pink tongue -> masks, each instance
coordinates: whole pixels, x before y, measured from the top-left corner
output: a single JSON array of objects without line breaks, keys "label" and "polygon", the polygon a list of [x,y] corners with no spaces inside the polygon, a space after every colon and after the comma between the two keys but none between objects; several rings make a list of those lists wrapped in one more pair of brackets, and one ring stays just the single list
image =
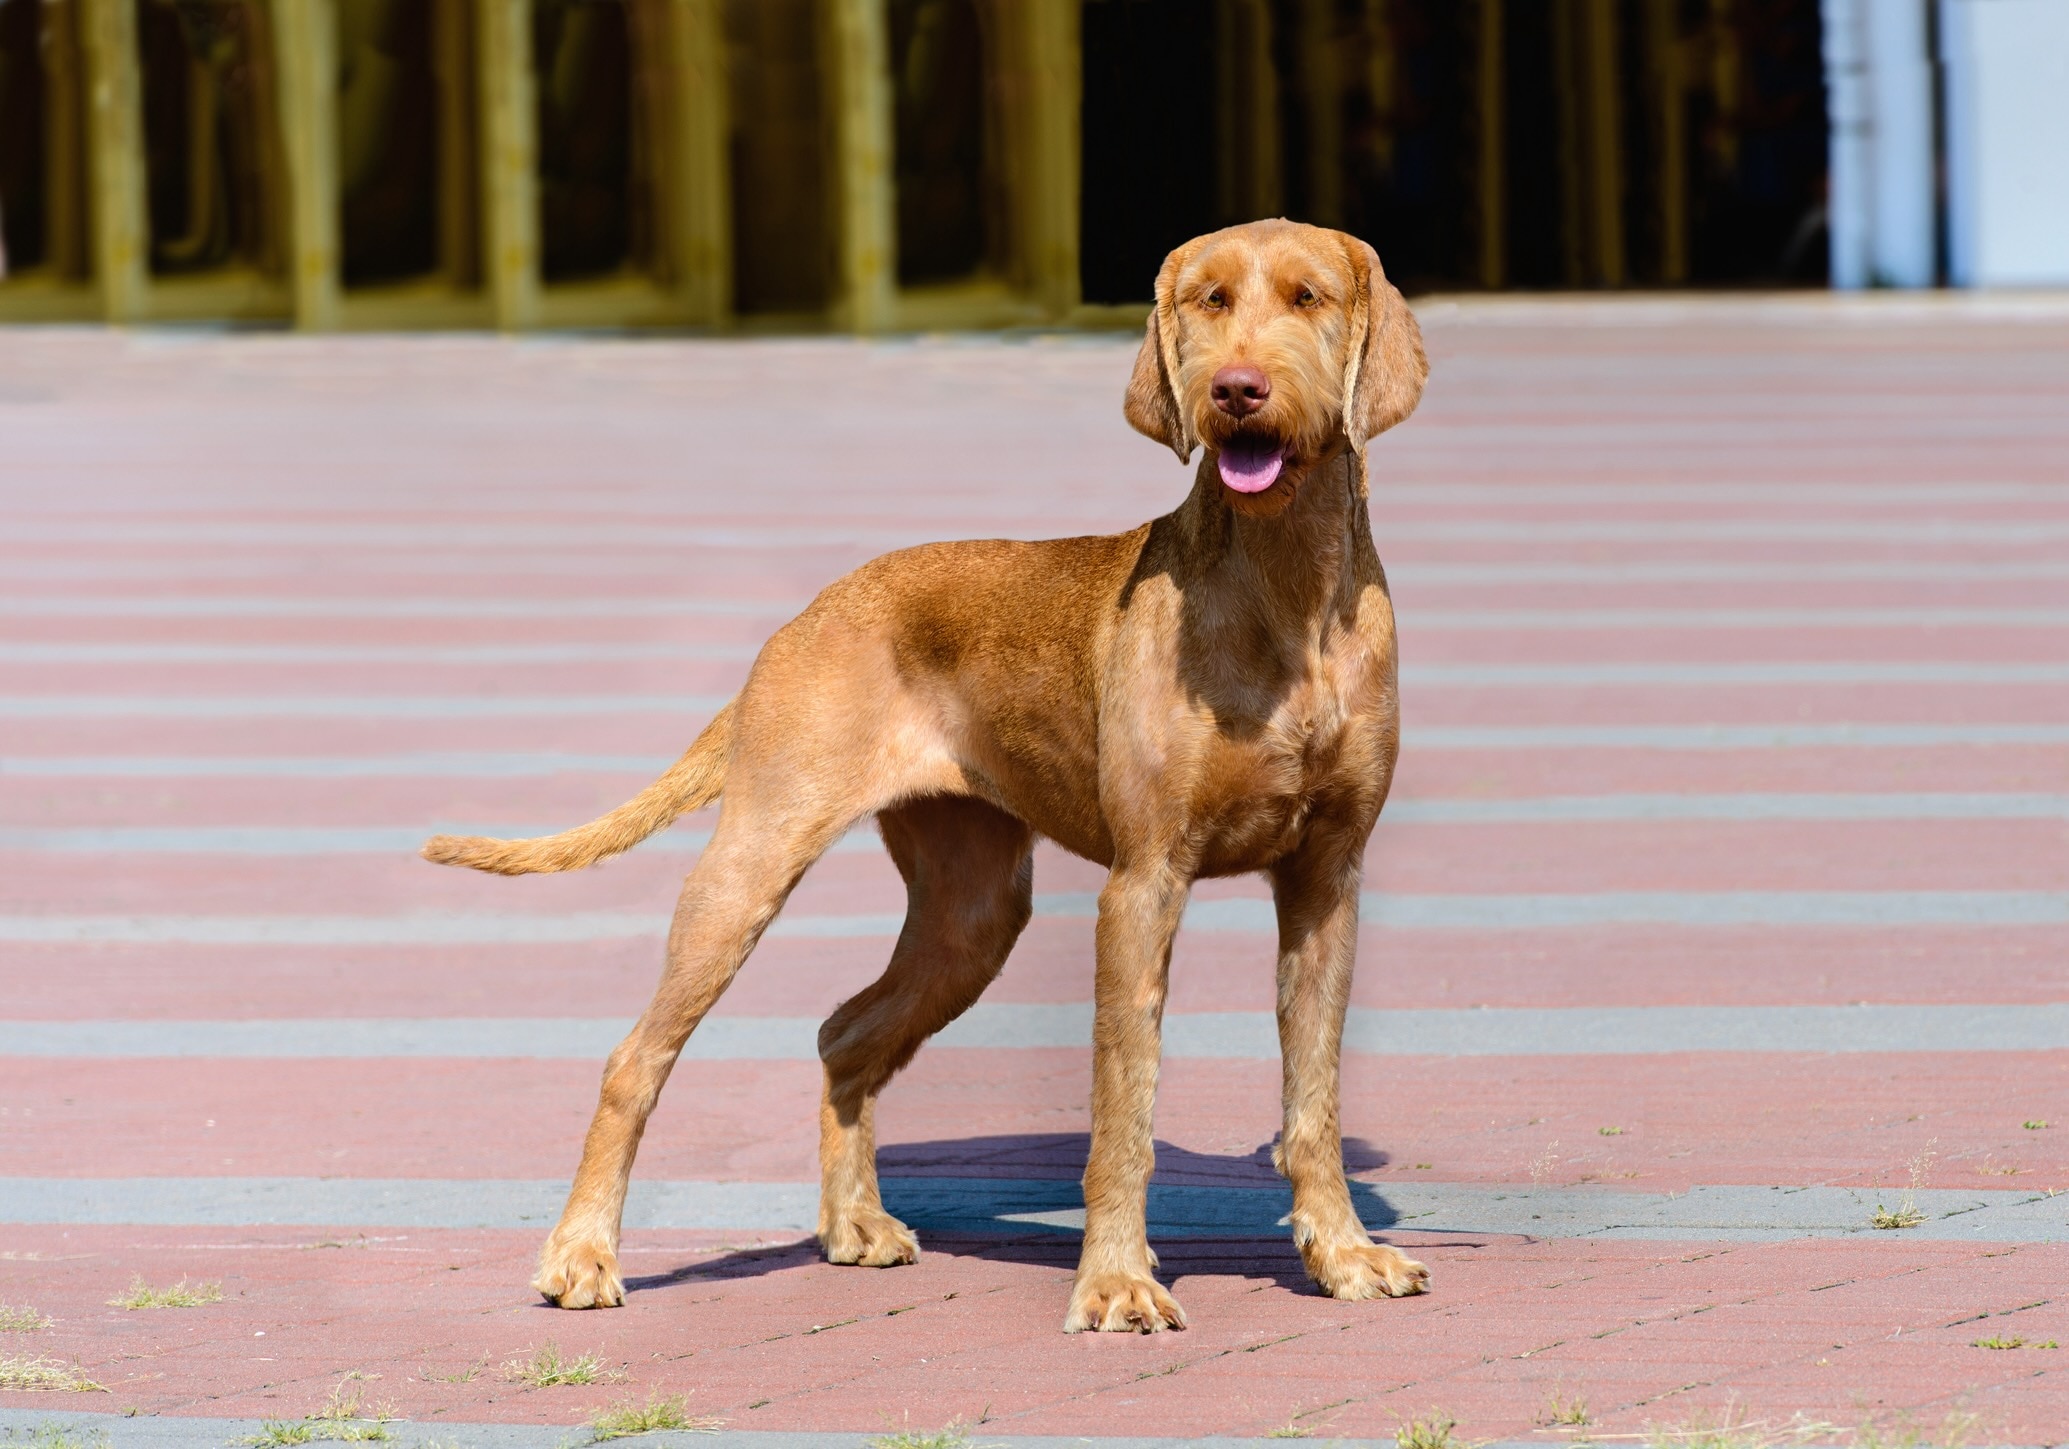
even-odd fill
[{"label": "pink tongue", "polygon": [[1225,484],[1236,491],[1247,494],[1259,493],[1271,487],[1280,472],[1283,460],[1282,446],[1236,437],[1220,451],[1218,462],[1220,474]]}]

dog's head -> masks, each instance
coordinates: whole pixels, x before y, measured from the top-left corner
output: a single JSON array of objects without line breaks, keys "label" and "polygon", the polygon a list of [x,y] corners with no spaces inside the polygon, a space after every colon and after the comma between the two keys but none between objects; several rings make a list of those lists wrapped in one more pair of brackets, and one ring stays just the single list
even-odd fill
[{"label": "dog's head", "polygon": [[1188,242],[1169,254],[1156,280],[1156,299],[1123,406],[1130,425],[1187,459],[1196,443],[1205,446],[1236,506],[1246,513],[1272,514],[1282,510],[1314,466],[1347,448],[1354,451],[1413,412],[1428,372],[1417,323],[1369,244],[1343,233],[1279,219],[1228,228]]}]

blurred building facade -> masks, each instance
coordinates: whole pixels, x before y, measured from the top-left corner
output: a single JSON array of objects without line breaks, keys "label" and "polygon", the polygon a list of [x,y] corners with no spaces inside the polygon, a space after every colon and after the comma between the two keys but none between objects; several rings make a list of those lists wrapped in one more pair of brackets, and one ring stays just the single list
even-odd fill
[{"label": "blurred building facade", "polygon": [[[10,259],[0,318],[283,321],[309,328],[631,326],[876,329],[1107,322],[1139,318],[1158,260],[1175,241],[1232,221],[1281,213],[1358,232],[1411,290],[1847,283],[1859,235],[1828,228],[1827,192],[1895,168],[1902,146],[1872,98],[1895,93],[1864,57],[1889,37],[1859,15],[1888,6],[1918,16],[1917,47],[1941,40],[1929,0],[0,0],[0,226]],[[1927,67],[1927,282],[1949,251],[1939,177],[1942,89]],[[2069,0],[1940,0],[1940,9],[2038,4],[2069,12]]]}]

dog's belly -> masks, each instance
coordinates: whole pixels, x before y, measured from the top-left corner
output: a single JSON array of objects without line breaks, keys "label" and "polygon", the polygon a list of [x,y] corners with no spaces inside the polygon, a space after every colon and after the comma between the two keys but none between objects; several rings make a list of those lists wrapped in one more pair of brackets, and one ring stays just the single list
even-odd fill
[{"label": "dog's belly", "polygon": [[995,709],[967,742],[965,772],[974,792],[1009,812],[1075,855],[1109,867],[1114,855],[1112,838],[1097,796],[1098,769],[1090,722],[1081,730],[1064,727],[1052,716],[1033,717]]}]

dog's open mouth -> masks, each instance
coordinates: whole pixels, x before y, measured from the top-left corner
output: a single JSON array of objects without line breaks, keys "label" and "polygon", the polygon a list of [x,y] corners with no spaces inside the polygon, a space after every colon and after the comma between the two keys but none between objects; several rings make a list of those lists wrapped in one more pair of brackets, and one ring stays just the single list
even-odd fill
[{"label": "dog's open mouth", "polygon": [[1237,433],[1222,444],[1218,457],[1220,477],[1229,488],[1244,494],[1260,493],[1270,488],[1279,476],[1285,459],[1285,446],[1270,437]]}]

